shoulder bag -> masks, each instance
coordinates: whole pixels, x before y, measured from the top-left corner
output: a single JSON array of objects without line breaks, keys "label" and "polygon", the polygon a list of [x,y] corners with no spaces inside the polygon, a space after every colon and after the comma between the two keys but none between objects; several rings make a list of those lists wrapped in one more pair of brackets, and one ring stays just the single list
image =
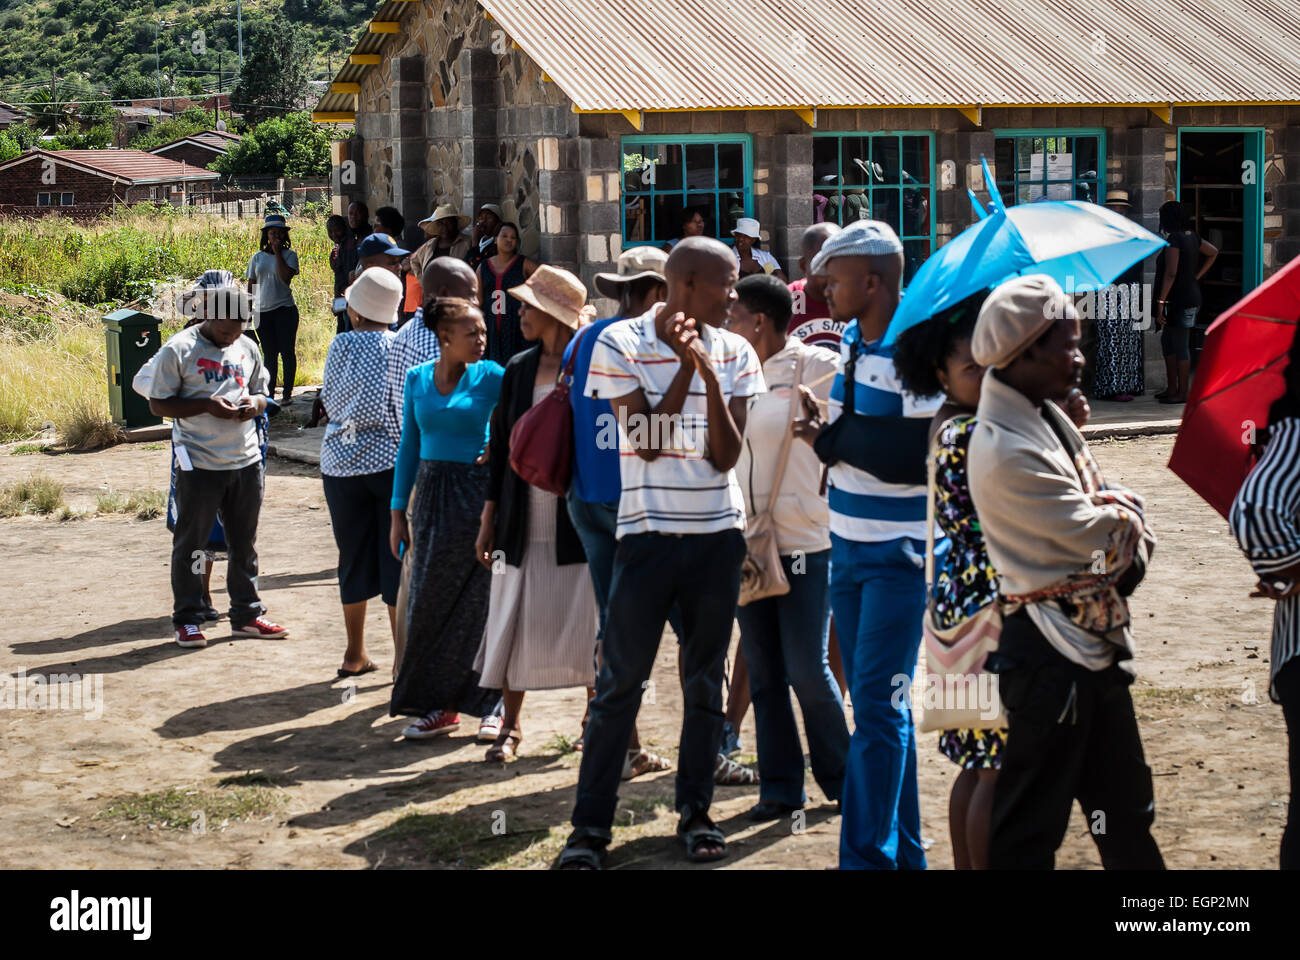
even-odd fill
[{"label": "shoulder bag", "polygon": [[558,496],[564,496],[569,488],[574,451],[573,415],[569,395],[580,340],[589,327],[584,327],[575,337],[570,357],[558,377],[553,391],[519,417],[511,431],[509,462],[512,469],[529,484]]},{"label": "shoulder bag", "polygon": [[[790,586],[782,565],[773,515],[788,462],[793,439],[792,421],[799,415],[801,407],[799,388],[802,379],[803,355],[801,351],[797,357],[791,392],[790,411],[777,462],[767,508],[747,523],[745,533],[747,552],[741,568],[741,580],[738,605],[743,606],[766,597],[783,595],[789,592]],[[751,483],[751,504],[753,501],[753,492]]]},{"label": "shoulder bag", "polygon": [[997,649],[1002,623],[999,601],[995,600],[970,617],[950,627],[937,628],[934,618],[934,581],[936,458],[938,442],[950,420],[936,434],[927,459],[927,543],[925,565],[926,608],[923,618],[925,681],[922,693],[923,711],[920,732],[954,729],[1002,729],[1009,725],[998,692],[997,675],[983,670],[988,654]]}]

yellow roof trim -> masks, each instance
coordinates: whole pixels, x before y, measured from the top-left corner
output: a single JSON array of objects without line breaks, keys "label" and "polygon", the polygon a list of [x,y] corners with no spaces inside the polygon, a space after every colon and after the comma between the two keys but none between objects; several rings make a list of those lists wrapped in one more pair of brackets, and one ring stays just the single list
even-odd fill
[{"label": "yellow roof trim", "polygon": [[400,21],[372,21],[369,25],[369,32],[377,34],[396,34],[400,32]]},{"label": "yellow roof trim", "polygon": [[349,58],[349,63],[353,65],[360,65],[364,66],[373,65],[379,65],[382,57],[378,54],[351,54]]},{"label": "yellow roof trim", "polygon": [[353,82],[333,81],[330,86],[331,93],[348,94],[358,94],[362,91],[359,83]]},{"label": "yellow roof trim", "polygon": [[628,111],[616,111],[626,118],[631,125],[639,131],[643,129],[644,123],[644,111],[626,110]]},{"label": "yellow roof trim", "polygon": [[982,126],[982,107],[979,105],[971,106],[958,106],[954,108],[969,120],[973,124],[978,127]]},{"label": "yellow roof trim", "polygon": [[805,122],[809,127],[815,129],[817,125],[817,107],[798,107],[793,109]]},{"label": "yellow roof trim", "polygon": [[346,122],[355,122],[355,111],[341,111],[339,112],[313,112],[311,115],[312,122],[317,123]]},{"label": "yellow roof trim", "polygon": [[1166,124],[1172,125],[1172,114],[1173,104],[1161,106],[1159,105],[1153,105],[1148,108],[1152,113]]},{"label": "yellow roof trim", "polygon": [[[932,103],[922,104],[908,103],[878,104],[835,104],[810,107],[806,104],[772,105],[741,105],[664,108],[637,108],[630,111],[618,108],[580,108],[574,104],[572,111],[579,114],[618,114],[628,112],[653,113],[694,113],[735,111],[776,110],[805,111],[810,109],[825,110],[914,109],[918,110],[955,109],[965,112],[977,109],[974,105],[956,105],[949,103]],[[978,110],[1020,108],[1067,108],[1144,109],[1163,112],[1175,107],[1220,106],[1300,106],[1300,101],[1262,101],[1240,102],[1216,101],[1190,101],[1165,104],[1139,103],[987,103],[978,105]]]}]

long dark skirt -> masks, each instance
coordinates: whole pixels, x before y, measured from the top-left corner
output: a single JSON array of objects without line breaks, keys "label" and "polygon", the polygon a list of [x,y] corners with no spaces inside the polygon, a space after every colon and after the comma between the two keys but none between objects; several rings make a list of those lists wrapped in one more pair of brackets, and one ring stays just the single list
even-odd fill
[{"label": "long dark skirt", "polygon": [[1134,329],[1135,321],[1127,318],[1113,317],[1100,317],[1095,320],[1096,336],[1096,355],[1093,377],[1093,397],[1106,398],[1124,394],[1139,395],[1144,391],[1143,333],[1141,329]]},{"label": "long dark skirt", "polygon": [[486,625],[491,573],[476,561],[475,543],[489,479],[488,466],[442,461],[421,461],[411,511],[412,564],[406,626],[407,644],[391,698],[390,715],[423,716],[441,708],[480,717],[492,713],[501,691],[481,688],[473,665]]}]

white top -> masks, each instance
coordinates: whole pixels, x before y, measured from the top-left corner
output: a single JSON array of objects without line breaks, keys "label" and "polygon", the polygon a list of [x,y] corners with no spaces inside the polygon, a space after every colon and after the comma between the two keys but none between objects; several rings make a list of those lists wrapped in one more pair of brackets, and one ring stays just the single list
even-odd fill
[{"label": "white top", "polygon": [[[751,257],[769,274],[776,270],[780,270],[781,266],[778,260],[769,252],[759,248],[755,247],[751,249]],[[740,255],[738,249],[732,248],[738,263],[740,262]]]},{"label": "white top", "polygon": [[[250,260],[245,276],[251,283],[251,288],[254,295],[254,307],[257,313],[294,305],[294,299],[289,284],[283,281],[279,275],[276,255],[260,250]],[[283,250],[284,260],[293,271],[297,272],[299,268],[297,252],[287,248]]]},{"label": "white top", "polygon": [[[803,364],[800,380],[822,400],[827,400],[838,365],[838,355],[828,348],[806,345],[794,337],[788,337],[785,347],[765,362],[761,370],[769,392],[751,398],[742,453],[735,469],[750,518],[768,509],[782,442],[791,429],[791,397],[797,360],[802,354]],[[830,549],[829,514],[826,496],[820,492],[822,465],[810,444],[796,437],[791,442],[789,459],[772,516],[780,555],[788,556],[797,550],[809,553]],[[797,416],[805,416],[800,405]]]},{"label": "white top", "polygon": [[[678,419],[619,424],[611,412],[599,416],[600,434],[596,443],[619,443],[622,492],[619,503],[617,537],[640,533],[704,534],[745,527],[744,500],[733,469],[721,474],[707,459],[707,397],[702,379],[695,374]],[[612,400],[642,390],[651,409],[662,400],[681,364],[671,347],[657,337],[653,319],[663,304],[657,304],[643,315],[610,324],[600,333],[593,350],[584,393],[591,398]],[[740,336],[717,328],[703,327],[700,335],[716,369],[724,399],[753,396],[766,390],[761,368],[752,346]],[[654,461],[643,460],[632,448],[647,444],[650,430],[659,431],[661,453]]]}]

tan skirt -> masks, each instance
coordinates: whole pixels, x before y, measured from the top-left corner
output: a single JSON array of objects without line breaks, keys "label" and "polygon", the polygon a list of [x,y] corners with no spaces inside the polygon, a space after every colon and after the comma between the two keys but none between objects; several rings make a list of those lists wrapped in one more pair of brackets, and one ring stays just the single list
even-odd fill
[{"label": "tan skirt", "polygon": [[502,564],[499,572],[492,574],[487,626],[475,663],[484,687],[520,691],[592,686],[594,682],[594,656],[599,618],[587,564],[556,565],[556,496],[529,485],[528,538],[521,567]]}]

